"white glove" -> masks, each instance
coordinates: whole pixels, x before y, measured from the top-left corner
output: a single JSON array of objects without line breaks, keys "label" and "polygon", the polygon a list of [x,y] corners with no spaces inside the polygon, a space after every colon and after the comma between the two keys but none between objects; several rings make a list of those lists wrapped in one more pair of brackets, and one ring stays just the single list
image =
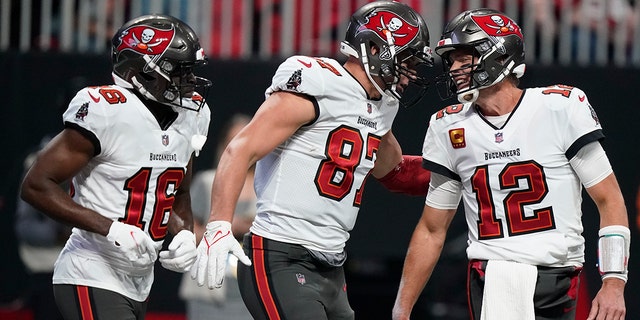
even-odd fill
[{"label": "white glove", "polygon": [[182,230],[176,234],[166,250],[159,253],[159,260],[164,268],[179,273],[183,273],[189,270],[195,261],[197,256],[196,243],[195,235],[190,230]]},{"label": "white glove", "polygon": [[251,266],[250,258],[245,255],[241,246],[234,237],[231,231],[231,223],[224,221],[212,221],[207,224],[204,236],[197,249],[197,258],[196,262],[191,269],[191,277],[197,280],[198,285],[203,286],[205,281],[205,274],[208,278],[207,285],[209,289],[220,288],[223,281],[227,264],[228,254],[231,253],[237,257],[244,265]]},{"label": "white glove", "polygon": [[150,237],[139,228],[135,226],[122,223],[115,220],[112,224],[106,237],[108,241],[113,242],[114,246],[118,248],[128,260],[132,262],[136,266],[147,266],[154,263],[157,258],[157,254],[154,242]]}]

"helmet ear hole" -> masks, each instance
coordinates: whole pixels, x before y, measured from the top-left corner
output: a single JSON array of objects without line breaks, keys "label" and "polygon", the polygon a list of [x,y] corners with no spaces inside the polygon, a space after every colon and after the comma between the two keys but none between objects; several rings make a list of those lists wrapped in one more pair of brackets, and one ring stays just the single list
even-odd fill
[{"label": "helmet ear hole", "polygon": [[147,81],[152,81],[156,79],[157,78],[153,76],[149,73],[143,72],[138,73],[139,77]]},{"label": "helmet ear hole", "polygon": [[373,42],[369,42],[369,54],[373,56],[379,55],[379,54],[381,50],[379,46],[375,43]]},{"label": "helmet ear hole", "polygon": [[501,56],[497,58],[496,57],[496,62],[499,63],[499,64],[504,66],[505,65],[507,60],[509,59],[509,55],[505,55],[507,54]]}]

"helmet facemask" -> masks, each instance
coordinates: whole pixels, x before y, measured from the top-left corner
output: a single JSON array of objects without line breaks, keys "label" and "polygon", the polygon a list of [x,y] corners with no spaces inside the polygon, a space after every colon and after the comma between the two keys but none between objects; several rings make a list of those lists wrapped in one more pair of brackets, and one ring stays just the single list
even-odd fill
[{"label": "helmet facemask", "polygon": [[207,60],[202,60],[194,62],[185,62],[173,61],[169,59],[162,59],[157,64],[147,55],[143,56],[147,63],[141,72],[137,76],[131,77],[135,88],[147,98],[175,108],[177,107],[197,111],[205,104],[205,99],[212,84],[210,80],[200,77],[194,75],[193,69],[207,64]]},{"label": "helmet facemask", "polygon": [[[371,82],[382,95],[390,95],[400,102],[400,104],[406,107],[414,105],[423,97],[427,90],[430,83],[426,77],[429,67],[433,67],[433,59],[431,55],[431,51],[429,47],[424,47],[423,52],[410,47],[406,47],[397,53],[397,46],[393,44],[393,39],[387,39],[390,43],[381,50],[377,48],[372,53],[371,46],[361,43],[361,51],[359,55],[364,67],[365,72]],[[402,75],[408,79],[408,84],[404,87],[399,88]],[[384,85],[382,88],[374,78],[378,76]],[[403,98],[408,91],[410,98]]]},{"label": "helmet facemask", "polygon": [[[479,94],[479,90],[492,86],[504,79],[512,73],[518,78],[524,73],[524,64],[521,64],[517,69],[511,56],[506,54],[502,54],[496,49],[500,46],[486,44],[490,41],[485,41],[475,46],[455,46],[445,53],[441,54],[445,73],[436,77],[436,82],[439,94],[442,99],[447,99],[456,94],[459,102],[463,103],[474,102],[477,98]],[[456,69],[452,69],[452,62],[449,58],[451,51],[460,49],[467,50],[473,55],[474,63]],[[462,76],[469,76],[469,87],[458,89],[454,79]]]},{"label": "helmet facemask", "polygon": [[[455,95],[458,97],[458,101],[462,103],[475,101],[479,94],[479,89],[486,87],[488,77],[480,56],[476,50],[469,46],[453,47],[445,53],[441,54],[444,72],[443,74],[437,76],[435,80],[439,95],[443,100],[448,99]],[[472,56],[473,62],[462,66],[456,69],[452,69],[453,63],[450,59],[450,53],[454,50],[463,50]],[[459,89],[456,82],[458,78],[468,78],[469,83],[467,87]]]},{"label": "helmet facemask", "polygon": [[[427,80],[428,69],[433,66],[433,59],[429,48],[425,46],[425,52],[418,51],[412,48],[408,48],[396,56],[396,62],[394,66],[395,77],[397,80],[388,90],[399,100],[401,105],[405,107],[409,107],[414,105],[419,102],[426,93],[430,84],[430,80]],[[397,89],[398,83],[401,79],[401,75],[409,79],[406,87],[402,88],[402,92],[398,94]]]}]

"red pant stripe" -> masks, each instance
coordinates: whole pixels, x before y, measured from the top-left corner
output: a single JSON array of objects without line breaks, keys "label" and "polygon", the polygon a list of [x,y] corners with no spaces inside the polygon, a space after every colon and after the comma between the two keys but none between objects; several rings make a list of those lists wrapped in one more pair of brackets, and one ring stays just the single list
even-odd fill
[{"label": "red pant stripe", "polygon": [[267,274],[266,269],[264,253],[263,238],[258,236],[252,235],[253,260],[254,270],[255,276],[260,298],[267,312],[270,320],[279,320],[280,316],[275,302],[273,298],[266,274]]},{"label": "red pant stripe", "polygon": [[90,297],[89,294],[89,290],[87,286],[80,286],[76,286],[79,306],[82,319],[86,320],[90,320],[94,319],[93,314]]}]

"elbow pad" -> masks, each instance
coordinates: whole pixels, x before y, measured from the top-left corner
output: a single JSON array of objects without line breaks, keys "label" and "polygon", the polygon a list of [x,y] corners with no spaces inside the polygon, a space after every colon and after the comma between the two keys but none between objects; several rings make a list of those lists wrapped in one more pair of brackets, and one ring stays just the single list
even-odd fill
[{"label": "elbow pad", "polygon": [[428,191],[430,179],[430,172],[422,167],[422,156],[413,156],[403,155],[403,160],[392,170],[383,177],[378,179],[387,189],[393,192],[419,196],[426,196]]}]

